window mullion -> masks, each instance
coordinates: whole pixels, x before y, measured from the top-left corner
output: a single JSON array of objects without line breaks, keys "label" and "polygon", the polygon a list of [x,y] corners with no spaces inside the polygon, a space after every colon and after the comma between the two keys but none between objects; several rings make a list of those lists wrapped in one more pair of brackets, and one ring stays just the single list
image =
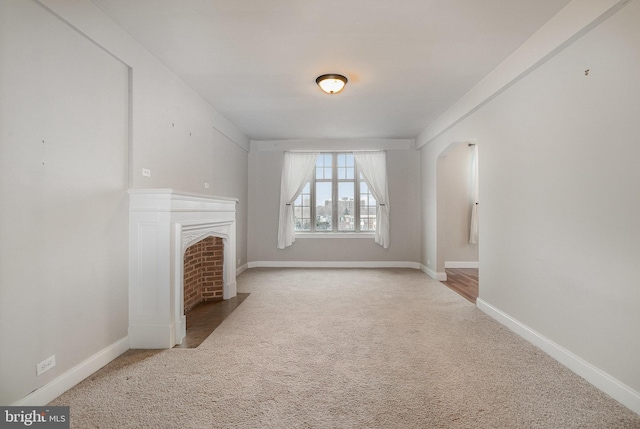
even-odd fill
[{"label": "window mullion", "polygon": [[316,171],[314,166],[314,171],[312,176],[310,180],[310,216],[311,232],[316,232],[316,188],[315,190],[316,184]]},{"label": "window mullion", "polygon": [[355,188],[354,197],[354,212],[355,210],[354,219],[355,224],[354,227],[354,231],[359,233],[360,229],[360,181],[359,172],[357,166],[354,162],[354,184]]},{"label": "window mullion", "polygon": [[332,232],[338,232],[338,220],[339,216],[338,209],[338,170],[337,153],[333,153],[332,156],[332,220]]}]

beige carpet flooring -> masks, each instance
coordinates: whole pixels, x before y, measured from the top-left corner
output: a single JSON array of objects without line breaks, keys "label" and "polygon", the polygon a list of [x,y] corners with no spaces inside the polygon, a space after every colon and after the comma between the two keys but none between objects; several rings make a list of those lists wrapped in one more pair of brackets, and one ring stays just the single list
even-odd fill
[{"label": "beige carpet flooring", "polygon": [[51,405],[70,405],[72,428],[640,428],[640,417],[589,384],[533,346],[479,311],[474,305],[416,269],[250,269],[238,277],[238,290],[252,294],[196,349],[131,350],[52,402]]}]

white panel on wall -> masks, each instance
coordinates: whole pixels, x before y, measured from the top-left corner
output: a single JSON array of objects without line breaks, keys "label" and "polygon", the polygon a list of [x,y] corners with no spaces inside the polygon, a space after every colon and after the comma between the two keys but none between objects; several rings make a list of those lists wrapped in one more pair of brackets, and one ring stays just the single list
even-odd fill
[{"label": "white panel on wall", "polygon": [[[127,278],[128,98],[128,68],[34,1],[8,0],[0,3],[0,187],[3,203],[0,208],[0,344],[12,344],[0,353],[0,404],[11,404],[54,379],[80,362],[127,336]],[[54,353],[57,366],[38,378],[35,372],[35,364]]]},{"label": "white panel on wall", "polygon": [[[138,231],[138,237],[137,242],[139,247],[136,249],[138,256],[137,260],[139,265],[138,271],[139,275],[136,283],[140,285],[139,296],[135,301],[138,306],[138,313],[146,315],[157,315],[159,312],[159,307],[158,287],[159,283],[158,274],[159,270],[158,263],[161,257],[157,254],[159,247],[159,223],[146,224],[141,224]],[[144,296],[144,299],[139,298]]]}]

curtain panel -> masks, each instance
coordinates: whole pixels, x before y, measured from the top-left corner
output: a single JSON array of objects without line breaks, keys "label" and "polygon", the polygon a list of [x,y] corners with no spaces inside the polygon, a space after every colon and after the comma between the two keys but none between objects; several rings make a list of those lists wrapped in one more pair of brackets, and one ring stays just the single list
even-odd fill
[{"label": "curtain panel", "polygon": [[385,249],[389,247],[389,229],[390,224],[389,219],[389,199],[387,179],[386,158],[386,152],[381,151],[375,152],[354,152],[354,158],[355,162],[377,203],[378,207],[376,218],[375,242],[384,247]]},{"label": "curtain panel", "polygon": [[478,208],[479,189],[478,164],[478,151],[477,144],[473,144],[472,175],[472,203],[469,236],[469,244],[478,244],[479,229]]},{"label": "curtain panel", "polygon": [[295,240],[295,228],[293,208],[292,204],[302,191],[305,185],[310,178],[314,170],[319,153],[285,152],[281,181],[281,189],[277,248],[282,249],[291,245]]}]

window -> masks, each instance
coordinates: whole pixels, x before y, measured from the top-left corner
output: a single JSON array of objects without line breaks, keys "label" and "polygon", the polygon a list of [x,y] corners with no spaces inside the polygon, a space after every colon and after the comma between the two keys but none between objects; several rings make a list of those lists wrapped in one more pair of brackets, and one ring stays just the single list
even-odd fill
[{"label": "window", "polygon": [[374,232],[376,228],[376,216],[377,204],[366,183],[355,165],[353,153],[341,152],[337,153],[322,153],[318,156],[313,175],[293,204],[293,208],[295,223],[295,232]]}]

